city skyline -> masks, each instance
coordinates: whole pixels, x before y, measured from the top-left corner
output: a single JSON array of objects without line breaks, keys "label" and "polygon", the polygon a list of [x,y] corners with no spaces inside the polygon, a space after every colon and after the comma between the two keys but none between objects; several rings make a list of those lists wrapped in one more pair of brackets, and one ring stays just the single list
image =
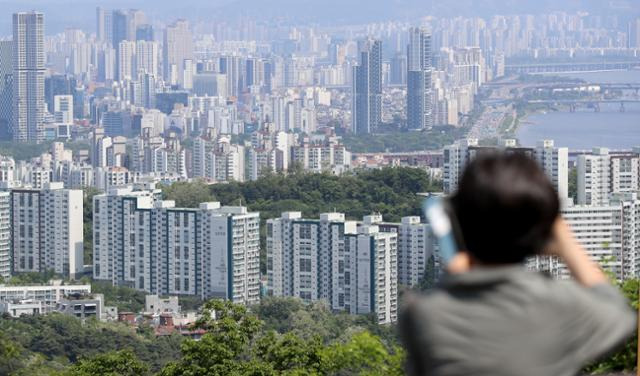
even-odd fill
[{"label": "city skyline", "polygon": [[[438,226],[427,219],[426,202],[464,193],[463,173],[485,156],[500,155],[536,176],[556,220],[571,226],[586,261],[596,264],[629,294],[640,278],[640,8],[631,1],[464,0],[451,4],[429,0],[364,1],[224,0],[183,2],[158,1],[0,0],[0,161],[0,314],[0,373],[68,374],[110,358],[116,365],[127,359],[132,374],[174,375],[206,371],[241,375],[256,369],[266,375],[287,373],[348,374],[355,369],[368,374],[403,375],[405,356],[395,330],[410,292],[429,293],[450,273]],[[529,253],[521,259],[521,270],[549,276],[544,281],[573,279],[573,265],[560,255]],[[506,222],[486,215],[486,227],[500,223],[493,236],[514,237],[522,214],[509,208]],[[596,367],[620,363],[636,357],[626,353],[608,358]],[[460,219],[472,215],[454,207]],[[478,199],[488,197],[480,187]]]}]

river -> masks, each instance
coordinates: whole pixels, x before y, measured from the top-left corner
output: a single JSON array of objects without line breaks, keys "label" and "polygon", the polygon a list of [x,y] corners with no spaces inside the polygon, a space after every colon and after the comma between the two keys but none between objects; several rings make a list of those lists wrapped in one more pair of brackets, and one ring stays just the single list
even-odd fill
[{"label": "river", "polygon": [[[640,146],[640,103],[625,103],[625,112],[620,112],[620,104],[612,103],[606,105],[602,104],[600,112],[595,112],[591,109],[579,109],[573,113],[562,111],[527,116],[515,132],[520,144],[527,146],[534,146],[537,140],[546,139],[554,139],[557,146],[565,146],[575,150],[590,149],[597,146],[607,147],[611,149],[629,149],[636,146]],[[562,76],[579,78],[592,83],[640,83],[640,70],[629,71],[589,72],[582,73],[560,74]]]}]

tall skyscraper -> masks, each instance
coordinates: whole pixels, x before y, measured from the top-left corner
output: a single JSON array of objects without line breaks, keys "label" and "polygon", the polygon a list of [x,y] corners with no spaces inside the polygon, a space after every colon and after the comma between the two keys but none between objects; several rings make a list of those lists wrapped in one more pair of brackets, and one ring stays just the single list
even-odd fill
[{"label": "tall skyscraper", "polygon": [[136,74],[141,72],[151,74],[157,77],[158,75],[158,60],[159,52],[158,43],[152,41],[138,40],[136,43],[136,70]]},{"label": "tall skyscraper", "polygon": [[136,41],[141,41],[139,40],[150,42],[154,41],[154,33],[152,25],[146,24],[141,24],[143,25],[138,25],[136,29]]},{"label": "tall skyscraper", "polygon": [[[128,44],[122,44],[123,41],[130,41],[135,42],[136,40],[137,27],[145,22],[146,18],[143,12],[139,10],[132,9],[128,10],[114,10],[111,15],[112,32],[111,39],[111,43],[116,52],[115,69],[116,75],[121,72],[120,64],[123,59],[127,59],[129,56],[121,57],[120,47],[125,46],[125,55],[130,52]],[[121,80],[127,77],[118,77],[116,79]],[[126,72],[128,67],[124,67]]]},{"label": "tall skyscraper", "polygon": [[111,44],[118,52],[118,47],[121,41],[128,40],[128,30],[129,24],[127,12],[124,10],[113,10],[111,19],[112,23]]},{"label": "tall skyscraper", "polygon": [[112,35],[112,13],[108,11],[101,7],[96,7],[96,36],[98,40],[104,42],[111,41]]},{"label": "tall skyscraper", "polygon": [[184,77],[183,75],[185,59],[193,59],[193,44],[192,35],[189,29],[189,25],[188,21],[181,19],[166,28],[164,34],[163,57],[163,71],[165,80],[171,84],[183,84]]},{"label": "tall skyscraper", "polygon": [[433,116],[432,95],[431,36],[427,30],[422,28],[411,28],[409,34],[409,43],[407,49],[407,128],[418,130],[428,128],[433,126]]},{"label": "tall skyscraper", "polygon": [[0,41],[0,139],[8,139],[10,136],[10,129],[12,122],[12,106],[13,88],[12,84],[13,72],[13,41]]},{"label": "tall skyscraper", "polygon": [[45,109],[44,92],[45,70],[44,35],[44,14],[37,12],[17,13],[13,15],[13,122],[12,131],[14,140],[20,142],[41,142],[43,138],[43,120]]},{"label": "tall skyscraper", "polygon": [[629,23],[628,32],[628,38],[629,48],[640,48],[640,17],[632,19]]},{"label": "tall skyscraper", "polygon": [[120,80],[126,80],[124,79],[133,80],[136,69],[136,43],[131,41],[123,41],[119,43],[118,52],[118,71],[117,79]]},{"label": "tall skyscraper", "polygon": [[382,48],[380,40],[369,39],[359,42],[360,64],[354,67],[353,82],[352,125],[352,131],[357,134],[367,134],[376,129],[381,122],[382,116]]}]

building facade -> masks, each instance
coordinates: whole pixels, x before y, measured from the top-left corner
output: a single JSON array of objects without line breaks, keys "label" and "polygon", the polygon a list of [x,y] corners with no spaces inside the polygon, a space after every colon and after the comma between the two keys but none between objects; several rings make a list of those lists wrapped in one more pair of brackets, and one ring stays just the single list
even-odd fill
[{"label": "building facade", "polygon": [[259,213],[250,213],[243,207],[222,207],[217,203],[202,203],[198,209],[187,209],[175,208],[172,201],[160,201],[158,197],[159,191],[135,191],[129,187],[113,189],[107,194],[94,196],[94,279],[109,281],[115,285],[124,285],[155,294],[165,295],[172,294],[196,295],[205,298],[225,298],[238,303],[251,304],[258,302],[260,294],[259,265]]},{"label": "building facade", "polygon": [[419,130],[429,128],[433,126],[434,122],[432,90],[432,64],[431,35],[425,28],[411,28],[409,32],[409,43],[407,49],[407,125],[409,129]]},{"label": "building facade", "polygon": [[58,274],[73,278],[84,271],[83,266],[83,194],[81,190],[63,189],[63,183],[46,183],[42,189],[15,189],[11,191],[12,260],[13,272],[44,272],[51,269]]},{"label": "building facade", "polygon": [[44,89],[45,73],[44,28],[44,14],[37,12],[17,13],[13,15],[13,104],[12,129],[13,139],[18,142],[41,142],[44,138],[43,123],[45,111]]},{"label": "building facade", "polygon": [[357,134],[368,134],[375,130],[382,121],[382,44],[380,40],[367,39],[359,43],[359,52],[360,60],[359,65],[354,67],[353,76],[353,82],[352,125],[352,131]]},{"label": "building facade", "polygon": [[281,217],[267,221],[267,293],[276,296],[295,296],[307,302],[325,300],[333,310],[357,314],[374,314],[380,323],[394,322],[397,318],[397,293],[399,284],[415,285],[423,275],[426,262],[433,254],[428,225],[421,224],[418,217],[403,218],[402,223],[384,223],[379,215],[366,216],[362,222],[347,221],[342,213],[322,213],[319,219],[303,219],[300,212],[284,212]]}]

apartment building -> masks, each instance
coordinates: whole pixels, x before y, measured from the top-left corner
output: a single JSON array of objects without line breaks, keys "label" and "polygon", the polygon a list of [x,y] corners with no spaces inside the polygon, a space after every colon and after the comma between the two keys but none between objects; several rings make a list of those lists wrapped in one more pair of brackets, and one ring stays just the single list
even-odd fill
[{"label": "apartment building", "polygon": [[125,285],[154,294],[167,295],[172,294],[195,295],[205,298],[224,298],[239,303],[251,304],[259,301],[260,290],[259,267],[259,213],[249,213],[245,207],[222,207],[216,202],[201,204],[199,208],[175,208],[173,201],[160,201],[156,190],[135,190],[131,187],[114,188],[107,193],[94,197],[94,279],[109,281],[115,285]]},{"label": "apartment building", "polygon": [[491,153],[499,150],[508,153],[524,153],[536,160],[552,182],[561,200],[566,200],[568,196],[568,149],[563,147],[556,147],[553,140],[540,140],[535,147],[518,147],[516,141],[511,139],[505,140],[500,147],[488,146],[480,146],[477,139],[464,139],[444,148],[443,163],[443,181],[445,193],[452,193],[456,191],[461,177],[467,164],[477,156],[483,153]]},{"label": "apartment building", "polygon": [[322,213],[319,219],[303,219],[300,212],[283,212],[280,218],[267,220],[267,293],[276,296],[294,296],[308,302],[325,300],[333,310],[359,314],[375,313],[380,323],[395,322],[397,317],[397,292],[399,283],[415,286],[424,274],[427,260],[435,254],[428,225],[420,223],[419,217],[404,217],[401,223],[385,223],[380,215],[367,216],[360,222],[345,220],[344,213]]},{"label": "apartment building", "polygon": [[11,202],[12,250],[13,272],[42,272],[52,269],[55,273],[73,278],[83,271],[83,196],[82,190],[63,189],[63,183],[46,183],[43,189],[12,189],[11,194]]}]

